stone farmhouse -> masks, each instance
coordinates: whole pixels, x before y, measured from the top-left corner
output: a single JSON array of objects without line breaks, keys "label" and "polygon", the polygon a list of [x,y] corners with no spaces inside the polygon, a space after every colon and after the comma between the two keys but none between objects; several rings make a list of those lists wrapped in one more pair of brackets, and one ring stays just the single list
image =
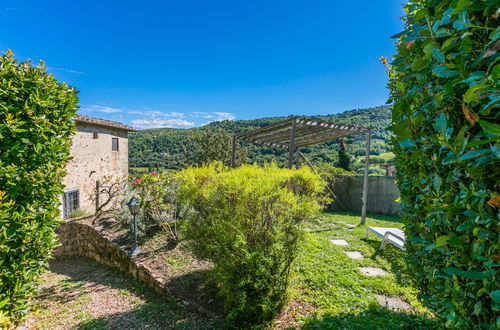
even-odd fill
[{"label": "stone farmhouse", "polygon": [[116,177],[128,177],[128,132],[135,131],[132,127],[108,120],[98,119],[77,114],[76,123],[77,132],[72,138],[72,145],[70,154],[72,158],[68,163],[66,167],[67,174],[63,180],[65,186],[62,198],[61,212],[62,218],[68,218],[71,213],[79,209],[91,214],[95,213],[96,205],[92,201],[92,194],[98,181],[107,176]]}]

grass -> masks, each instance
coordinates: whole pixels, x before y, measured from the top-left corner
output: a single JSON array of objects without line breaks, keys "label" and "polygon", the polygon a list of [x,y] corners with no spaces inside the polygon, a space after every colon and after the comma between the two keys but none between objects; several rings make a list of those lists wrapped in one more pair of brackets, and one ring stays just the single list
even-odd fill
[{"label": "grass", "polygon": [[129,167],[129,174],[134,177],[139,177],[147,173],[149,173],[149,168],[147,167]]},{"label": "grass", "polygon": [[[306,328],[373,329],[431,329],[437,326],[430,314],[417,300],[417,292],[413,287],[403,258],[405,253],[390,244],[381,254],[379,250],[380,240],[373,237],[364,240],[366,226],[358,226],[348,231],[346,224],[359,225],[360,217],[350,214],[326,214],[310,223],[302,252],[295,264],[296,281],[294,304],[301,306],[310,306],[295,314],[297,324]],[[376,294],[399,297],[411,305],[413,310],[407,312],[396,312],[380,307],[375,298]],[[398,218],[387,217],[367,218],[367,226],[392,227],[402,228],[402,224]],[[358,267],[377,267],[389,272],[389,276],[368,277],[359,272]],[[358,260],[351,259],[342,251],[357,251],[363,253],[364,259]],[[331,239],[345,239],[349,246],[337,246],[331,243]]]},{"label": "grass", "polygon": [[[381,254],[379,250],[380,240],[374,236],[364,239],[366,226],[358,226],[360,219],[358,215],[326,212],[320,217],[308,223],[301,251],[295,263],[291,300],[282,313],[272,323],[258,327],[271,328],[345,329],[433,329],[439,326],[430,313],[420,304],[404,259],[404,252],[389,244]],[[27,325],[29,329],[62,328],[89,329],[126,328],[172,328],[189,329],[222,327],[222,323],[191,312],[171,299],[159,296],[141,284],[116,271],[86,259],[72,258],[53,262],[50,270],[44,274],[42,292],[36,299],[39,313],[31,316]],[[196,288],[204,283],[196,273],[206,269],[180,246],[172,249],[166,248],[163,235],[157,234],[150,237],[143,246],[148,255],[156,257],[150,260],[168,276],[167,280],[181,288],[187,288],[191,295],[178,290],[187,302],[196,295],[199,304],[207,303],[205,308],[221,304],[216,300],[214,291],[199,291],[190,288]],[[412,306],[410,311],[394,311],[381,307],[375,298],[377,294],[400,298]],[[403,228],[399,218],[380,216],[367,217],[367,226],[392,227]],[[388,272],[389,276],[367,277],[358,271],[359,266],[378,267]],[[343,251],[359,251],[365,258],[360,260],[352,260]],[[345,239],[349,246],[337,246],[331,243],[331,239]],[[352,229],[347,229],[347,224],[358,225]],[[197,282],[191,286],[190,280]]]},{"label": "grass", "polygon": [[380,154],[376,157],[384,159],[386,162],[394,158],[395,157],[394,153],[390,152],[388,152]]},{"label": "grass", "polygon": [[99,264],[91,260],[83,258],[65,258],[52,261],[50,269],[44,273],[40,292],[34,302],[36,312],[28,317],[25,326],[30,329],[141,329],[145,328],[162,329],[210,329],[218,326],[216,321],[192,312],[168,297],[159,296],[147,287],[116,270]]}]

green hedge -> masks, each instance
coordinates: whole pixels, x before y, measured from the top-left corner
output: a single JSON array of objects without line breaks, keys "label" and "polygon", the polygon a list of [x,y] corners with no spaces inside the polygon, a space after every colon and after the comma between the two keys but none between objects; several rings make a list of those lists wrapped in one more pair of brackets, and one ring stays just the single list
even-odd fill
[{"label": "green hedge", "polygon": [[296,256],[302,234],[301,226],[304,221],[316,213],[320,208],[318,201],[322,199],[322,193],[325,185],[319,177],[307,169],[294,170],[280,169],[275,166],[243,166],[236,169],[228,169],[219,162],[205,167],[187,169],[179,173],[181,197],[195,210],[186,220],[184,233],[192,250],[198,257],[212,261],[215,265],[214,276],[221,289],[221,293],[225,301],[229,318],[244,322],[254,323],[271,319],[282,308],[287,296],[287,288],[290,277],[290,266]]},{"label": "green hedge", "polygon": [[34,292],[38,277],[46,265],[56,241],[54,230],[57,225],[59,195],[62,191],[61,182],[71,143],[71,135],[74,129],[74,118],[77,105],[77,93],[75,89],[56,81],[52,75],[46,73],[44,64],[35,67],[29,62],[18,62],[13,57],[13,53],[9,51],[0,57],[0,282],[0,324],[17,323],[27,313],[30,299]]},{"label": "green hedge", "polygon": [[445,322],[445,327],[462,328],[500,328],[499,308],[500,296],[498,272],[499,260],[499,214],[500,150],[498,142],[500,137],[499,112],[500,99],[498,86],[500,37],[498,0],[471,1],[467,0],[433,0],[429,1],[411,1],[406,5],[405,30],[397,36],[397,54],[389,67],[391,98],[393,102],[393,143],[397,169],[397,179],[401,195],[402,216],[405,222],[408,239],[409,262],[425,301]]}]

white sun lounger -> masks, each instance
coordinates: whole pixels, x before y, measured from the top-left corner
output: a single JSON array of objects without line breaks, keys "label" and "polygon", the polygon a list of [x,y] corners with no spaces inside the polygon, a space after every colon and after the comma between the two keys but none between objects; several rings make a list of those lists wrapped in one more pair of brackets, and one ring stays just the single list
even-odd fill
[{"label": "white sun lounger", "polygon": [[374,234],[380,238],[382,238],[382,242],[380,246],[380,250],[384,249],[386,243],[388,242],[394,245],[403,250],[405,250],[405,236],[403,231],[397,228],[393,228],[371,227],[366,228],[366,233],[365,237],[367,238],[370,232]]}]

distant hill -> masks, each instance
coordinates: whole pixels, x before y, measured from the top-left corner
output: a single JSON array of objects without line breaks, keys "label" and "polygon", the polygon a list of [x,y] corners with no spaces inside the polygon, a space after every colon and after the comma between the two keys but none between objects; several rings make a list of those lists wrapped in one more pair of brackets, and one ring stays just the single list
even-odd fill
[{"label": "distant hill", "polygon": [[[258,119],[214,122],[202,127],[187,129],[179,129],[165,128],[144,130],[129,134],[129,167],[137,167],[175,169],[182,167],[182,157],[188,135],[198,130],[203,130],[213,128],[219,128],[230,134],[239,133],[266,126],[282,120],[288,117],[270,117]],[[391,157],[389,144],[390,134],[387,130],[391,120],[391,108],[386,106],[372,108],[352,110],[337,114],[318,116],[311,116],[311,118],[325,120],[333,122],[371,127],[373,128],[371,148],[371,155],[382,155],[378,158],[374,156],[374,163],[385,161]],[[326,143],[301,148],[302,153],[314,163],[323,162],[336,164],[338,156],[338,141],[334,140]],[[248,150],[249,163],[257,162],[261,163],[273,160],[285,165],[287,151],[282,149],[265,147],[247,143],[243,144]],[[365,134],[358,134],[345,138],[348,152],[354,157],[364,155],[365,141]],[[355,169],[359,170],[361,166],[359,159],[355,165]]]}]

